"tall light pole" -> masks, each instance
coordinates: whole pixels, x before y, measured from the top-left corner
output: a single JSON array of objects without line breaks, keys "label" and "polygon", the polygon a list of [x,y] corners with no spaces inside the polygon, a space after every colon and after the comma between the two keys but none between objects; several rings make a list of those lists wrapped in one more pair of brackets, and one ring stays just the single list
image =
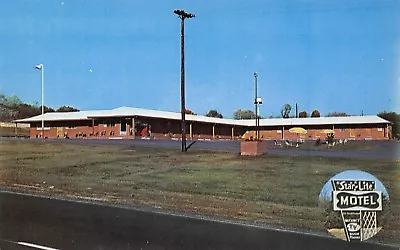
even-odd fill
[{"label": "tall light pole", "polygon": [[183,10],[174,10],[174,12],[181,20],[181,122],[182,144],[181,148],[182,152],[186,152],[187,151],[186,142],[186,131],[185,110],[186,112],[185,103],[185,73],[184,52],[184,22],[186,18],[191,18],[195,17],[195,15],[190,13],[188,13]]},{"label": "tall light pole", "polygon": [[254,101],[255,107],[255,111],[256,119],[255,117],[256,125],[256,140],[259,140],[259,105],[262,104],[262,99],[258,97],[258,76],[257,72],[254,72],[254,76],[255,90],[255,97]]},{"label": "tall light pole", "polygon": [[42,126],[41,130],[42,132],[42,142],[44,142],[44,136],[45,138],[44,131],[44,66],[43,64],[39,64],[35,66],[35,68],[41,71],[41,94],[42,104],[41,108],[42,118],[42,122],[41,120]]}]

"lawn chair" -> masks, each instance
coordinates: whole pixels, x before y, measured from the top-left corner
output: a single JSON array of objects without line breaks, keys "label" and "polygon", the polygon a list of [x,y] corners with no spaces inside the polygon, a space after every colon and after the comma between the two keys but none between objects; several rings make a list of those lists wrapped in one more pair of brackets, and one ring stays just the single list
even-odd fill
[{"label": "lawn chair", "polygon": [[288,147],[293,147],[293,145],[289,140],[285,140],[285,146]]},{"label": "lawn chair", "polygon": [[274,145],[282,147],[282,143],[280,141],[274,140]]},{"label": "lawn chair", "polygon": [[299,144],[304,144],[305,143],[305,139],[303,138],[299,138],[299,140],[298,138],[296,142]]}]

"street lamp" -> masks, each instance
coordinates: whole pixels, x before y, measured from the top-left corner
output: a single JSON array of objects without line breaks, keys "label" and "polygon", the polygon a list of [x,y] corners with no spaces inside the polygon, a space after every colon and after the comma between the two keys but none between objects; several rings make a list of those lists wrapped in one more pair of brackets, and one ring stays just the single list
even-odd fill
[{"label": "street lamp", "polygon": [[181,148],[182,152],[186,152],[188,148],[186,146],[186,130],[185,113],[186,109],[185,108],[185,77],[184,50],[184,22],[186,18],[191,18],[195,17],[195,15],[190,13],[188,13],[183,10],[174,10],[174,12],[181,20],[181,122],[182,144]]},{"label": "street lamp", "polygon": [[43,64],[39,64],[35,66],[35,68],[41,71],[41,80],[42,98],[42,105],[41,109],[42,117],[42,129],[41,127],[42,135],[42,142],[44,142],[44,136],[45,138],[44,131],[44,66]]},{"label": "street lamp", "polygon": [[262,100],[259,96],[258,98],[258,86],[257,84],[258,76],[257,72],[254,72],[255,92],[255,97],[254,102],[255,106],[255,110],[256,120],[255,118],[256,124],[256,140],[259,140],[259,105],[262,104]]}]

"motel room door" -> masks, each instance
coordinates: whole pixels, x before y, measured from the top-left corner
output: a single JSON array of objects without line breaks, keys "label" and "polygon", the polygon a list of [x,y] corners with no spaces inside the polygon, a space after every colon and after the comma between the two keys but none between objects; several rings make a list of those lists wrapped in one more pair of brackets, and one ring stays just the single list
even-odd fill
[{"label": "motel room door", "polygon": [[365,129],[366,133],[366,138],[372,138],[372,128],[369,128]]},{"label": "motel room door", "polygon": [[62,127],[57,127],[57,138],[63,138],[64,136],[64,128]]},{"label": "motel room door", "polygon": [[355,137],[355,133],[354,129],[350,128],[349,130],[350,134],[350,137]]},{"label": "motel room door", "polygon": [[127,125],[126,123],[126,119],[121,119],[120,131],[120,135],[123,136],[127,135],[126,134]]}]

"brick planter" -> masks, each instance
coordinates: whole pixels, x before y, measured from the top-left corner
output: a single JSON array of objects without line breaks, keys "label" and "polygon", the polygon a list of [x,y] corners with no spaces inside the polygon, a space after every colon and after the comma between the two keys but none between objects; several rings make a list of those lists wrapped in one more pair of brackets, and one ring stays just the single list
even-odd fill
[{"label": "brick planter", "polygon": [[259,156],[265,153],[266,153],[266,143],[262,141],[241,141],[240,146],[240,155],[245,156]]}]

